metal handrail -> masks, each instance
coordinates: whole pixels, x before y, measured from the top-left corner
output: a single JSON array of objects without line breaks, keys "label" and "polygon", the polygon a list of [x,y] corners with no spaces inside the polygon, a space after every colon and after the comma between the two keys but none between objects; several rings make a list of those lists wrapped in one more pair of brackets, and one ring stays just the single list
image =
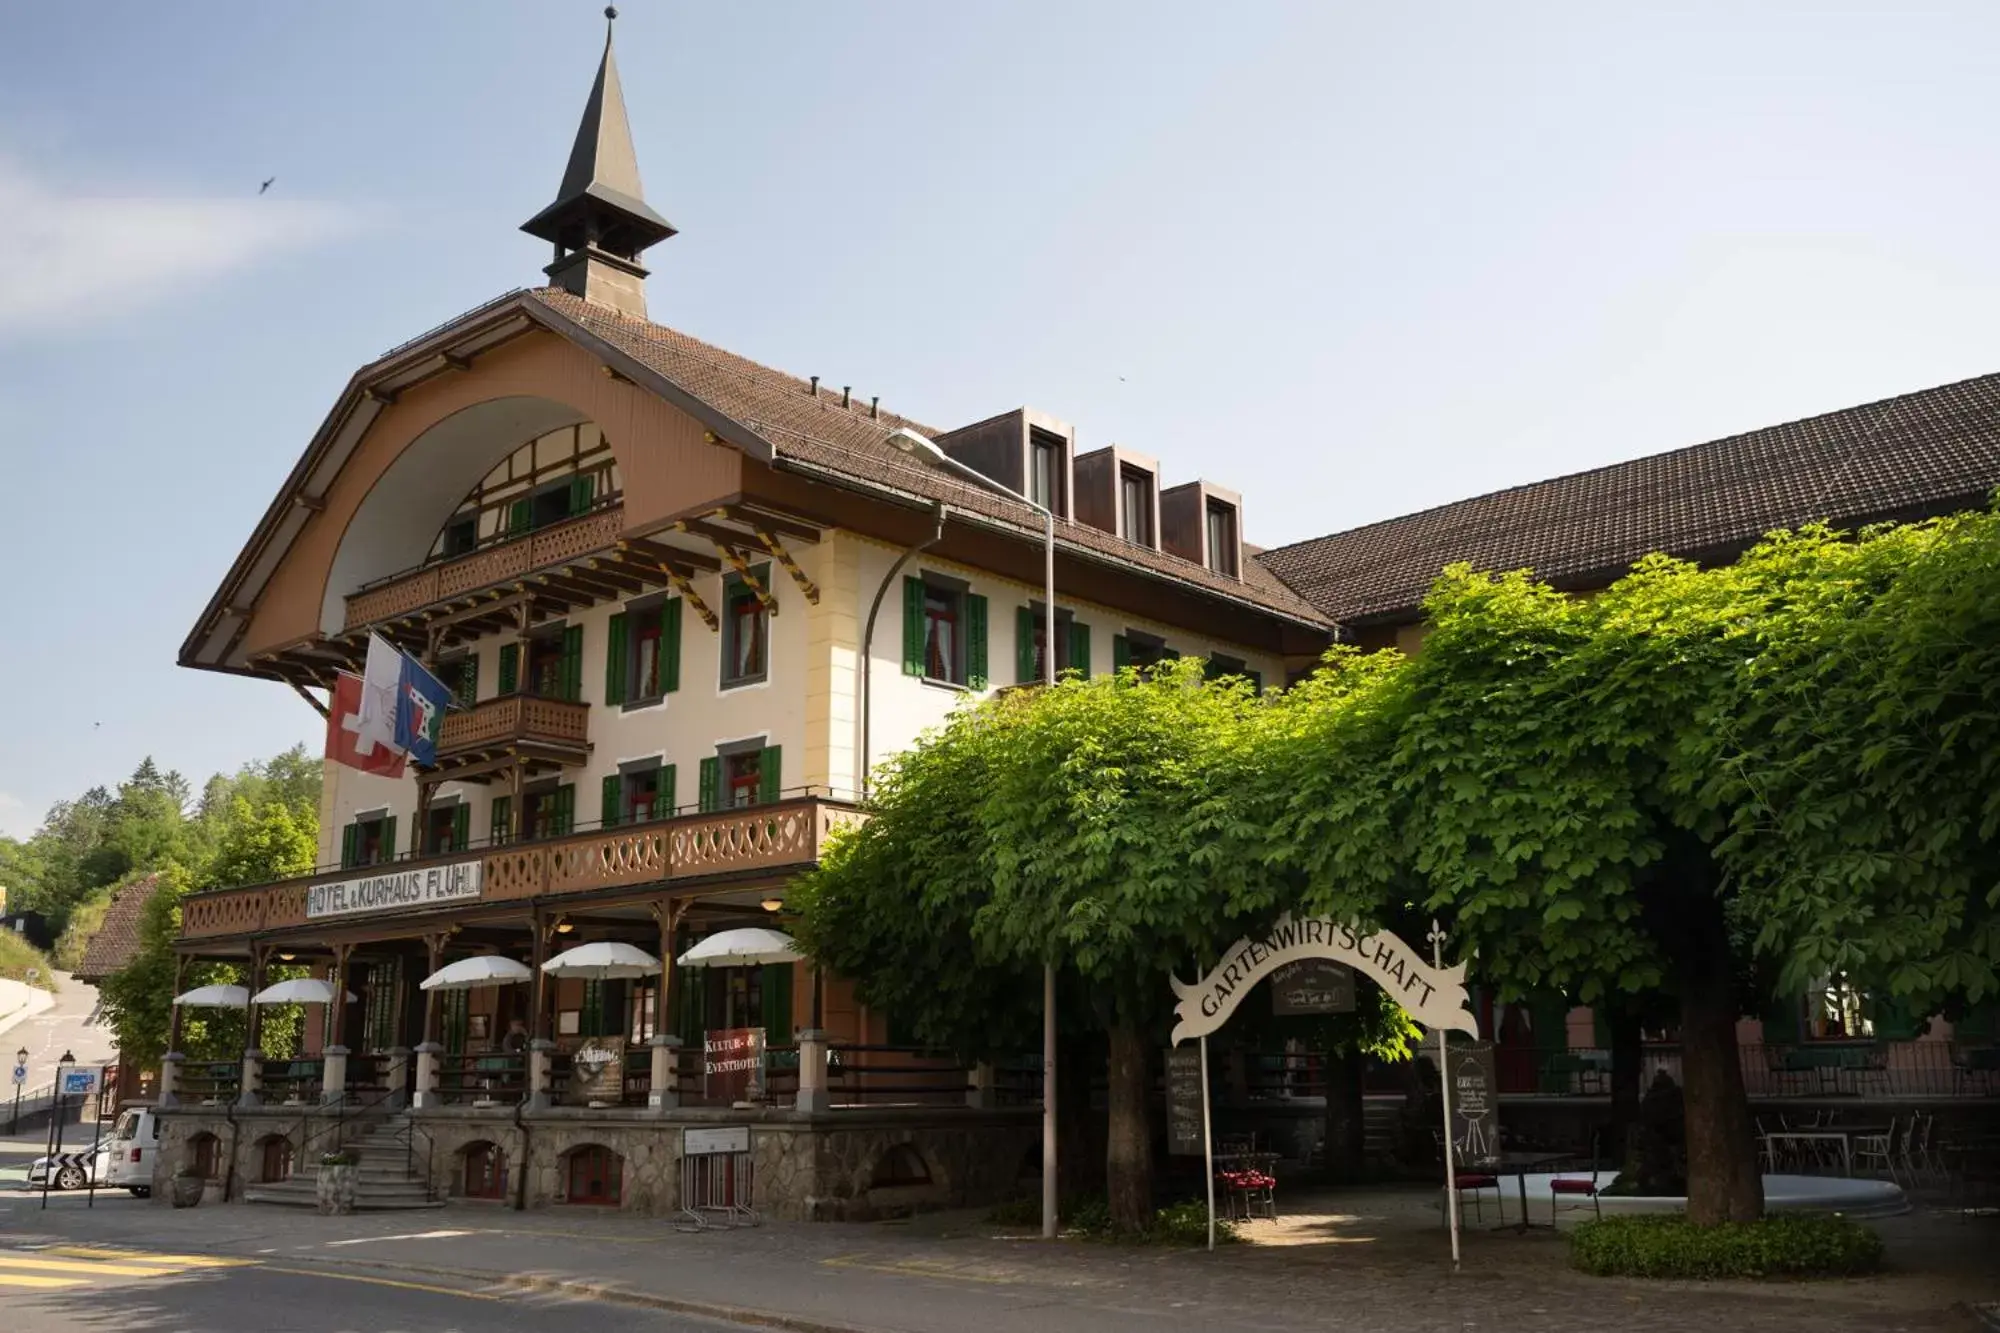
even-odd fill
[{"label": "metal handrail", "polygon": [[[350,1099],[344,1096],[334,1103],[334,1122],[310,1133],[306,1132],[312,1118],[310,1113],[301,1118],[300,1127],[301,1137],[294,1161],[303,1164],[310,1159],[309,1149],[312,1143],[331,1133],[333,1137],[333,1149],[337,1151],[344,1146],[343,1135],[348,1119]],[[351,1105],[355,1120],[363,1118],[369,1112],[381,1108],[395,1093],[389,1090],[368,1101]]]}]

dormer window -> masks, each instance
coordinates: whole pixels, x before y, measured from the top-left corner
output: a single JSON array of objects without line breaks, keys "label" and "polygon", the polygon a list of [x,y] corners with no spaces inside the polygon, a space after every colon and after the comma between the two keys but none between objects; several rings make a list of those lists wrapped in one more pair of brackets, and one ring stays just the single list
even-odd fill
[{"label": "dormer window", "polygon": [[1037,429],[1030,431],[1028,465],[1028,495],[1031,500],[1059,516],[1066,516],[1066,499],[1063,482],[1064,440],[1051,433]]},{"label": "dormer window", "polygon": [[1234,578],[1238,573],[1239,542],[1234,508],[1226,503],[1210,498],[1207,503],[1205,515],[1207,564],[1212,571]]},{"label": "dormer window", "polygon": [[1141,469],[1126,466],[1120,469],[1120,529],[1118,535],[1135,544],[1150,547],[1154,545],[1153,522],[1153,478]]}]

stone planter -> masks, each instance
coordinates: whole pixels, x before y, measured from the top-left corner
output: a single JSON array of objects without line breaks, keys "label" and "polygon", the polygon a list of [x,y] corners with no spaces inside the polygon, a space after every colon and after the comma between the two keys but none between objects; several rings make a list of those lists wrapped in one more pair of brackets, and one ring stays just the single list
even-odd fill
[{"label": "stone planter", "polygon": [[352,1214],[356,1208],[358,1181],[357,1167],[352,1164],[322,1164],[317,1171],[317,1199],[319,1213],[326,1215]]},{"label": "stone planter", "polygon": [[201,1203],[206,1182],[201,1176],[174,1176],[171,1182],[171,1203],[174,1208],[188,1208],[196,1206]]}]

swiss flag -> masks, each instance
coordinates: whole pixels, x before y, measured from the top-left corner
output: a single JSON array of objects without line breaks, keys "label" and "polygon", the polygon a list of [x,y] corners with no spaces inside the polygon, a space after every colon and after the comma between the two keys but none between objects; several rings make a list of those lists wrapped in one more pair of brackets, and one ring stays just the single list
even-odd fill
[{"label": "swiss flag", "polygon": [[358,770],[395,778],[403,775],[406,761],[404,753],[394,747],[392,735],[385,739],[377,728],[364,723],[362,715],[363,681],[357,676],[340,671],[332,693],[327,728],[326,758]]}]

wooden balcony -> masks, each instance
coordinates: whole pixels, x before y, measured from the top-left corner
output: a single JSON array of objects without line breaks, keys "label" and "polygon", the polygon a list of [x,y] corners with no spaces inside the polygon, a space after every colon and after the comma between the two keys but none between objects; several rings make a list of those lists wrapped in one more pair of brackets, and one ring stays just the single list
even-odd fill
[{"label": "wooden balcony", "polygon": [[588,704],[516,693],[479,702],[469,709],[451,711],[444,719],[438,745],[440,766],[522,745],[541,747],[557,753],[572,752],[580,759],[588,750]]},{"label": "wooden balcony", "polygon": [[765,871],[775,884],[816,864],[834,830],[863,817],[853,804],[807,795],[761,806],[699,814],[442,856],[411,858],[372,868],[338,870],[286,881],[191,894],[182,905],[181,942],[237,940],[280,932],[322,931],[330,922],[309,923],[306,912],[308,890],[315,885],[478,858],[483,862],[481,895],[458,905],[345,918],[344,924],[372,924],[391,919],[408,919],[413,929],[501,903],[652,886],[693,891],[704,878],[727,877],[729,888],[740,889],[746,877]]},{"label": "wooden balcony", "polygon": [[529,573],[553,569],[616,547],[624,520],[623,504],[608,504],[591,512],[457,558],[429,565],[346,596],[345,631],[352,631],[516,581]]}]

